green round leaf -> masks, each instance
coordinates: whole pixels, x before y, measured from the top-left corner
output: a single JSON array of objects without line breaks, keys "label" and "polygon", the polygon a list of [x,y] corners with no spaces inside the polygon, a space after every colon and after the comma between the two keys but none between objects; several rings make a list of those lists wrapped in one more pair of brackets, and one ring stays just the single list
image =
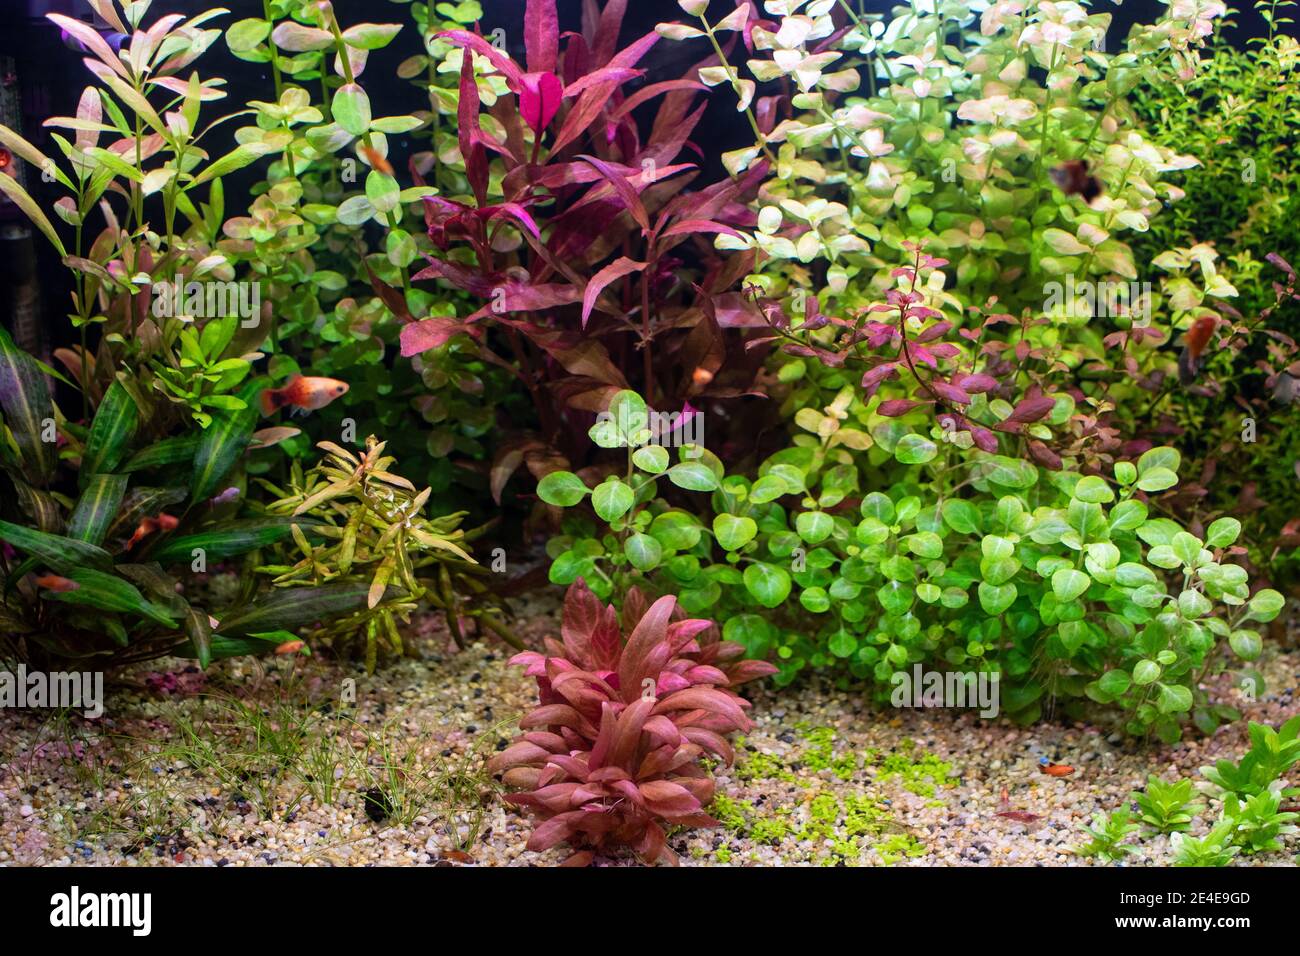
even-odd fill
[{"label": "green round leaf", "polygon": [[1054,595],[1060,603],[1068,603],[1078,598],[1086,592],[1091,582],[1088,575],[1075,569],[1060,569],[1053,574],[1051,580]]},{"label": "green round leaf", "polygon": [[713,530],[719,544],[724,550],[735,551],[751,541],[757,533],[758,529],[757,523],[751,518],[746,516],[737,516],[724,513],[716,516],[713,521]]},{"label": "green round leaf", "polygon": [[937,447],[935,443],[921,435],[913,433],[904,436],[899,441],[894,451],[895,459],[904,464],[923,464],[935,458],[937,454]]},{"label": "green round leaf", "polygon": [[668,470],[667,474],[673,484],[686,490],[707,492],[716,490],[719,486],[718,480],[713,471],[706,465],[700,462],[681,462]]},{"label": "green round leaf", "polygon": [[1076,485],[1073,494],[1076,499],[1091,503],[1108,503],[1114,500],[1115,496],[1113,491],[1103,478],[1093,475],[1083,477]]},{"label": "green round leaf", "polygon": [[792,583],[790,576],[783,568],[767,563],[757,562],[746,566],[743,576],[743,580],[747,590],[762,606],[773,609],[783,603],[790,593]]},{"label": "green round leaf", "polygon": [[538,482],[537,495],[546,503],[562,507],[570,507],[583,500],[589,491],[578,475],[565,471],[555,471],[545,476]]},{"label": "green round leaf", "polygon": [[633,567],[641,571],[648,571],[659,565],[663,551],[661,544],[653,537],[644,533],[638,533],[629,537],[624,545],[624,552]]},{"label": "green round leaf", "polygon": [[805,542],[812,544],[817,544],[829,537],[833,529],[833,519],[824,512],[818,511],[814,512],[803,512],[797,515],[795,521],[796,531]]},{"label": "green round leaf", "polygon": [[637,449],[633,454],[632,459],[635,465],[642,470],[651,474],[659,474],[667,469],[669,461],[669,454],[664,447],[657,445],[648,445]]},{"label": "green round leaf", "polygon": [[634,505],[635,497],[632,488],[617,478],[613,478],[603,482],[592,491],[592,505],[597,514],[605,521],[612,522],[626,514]]}]

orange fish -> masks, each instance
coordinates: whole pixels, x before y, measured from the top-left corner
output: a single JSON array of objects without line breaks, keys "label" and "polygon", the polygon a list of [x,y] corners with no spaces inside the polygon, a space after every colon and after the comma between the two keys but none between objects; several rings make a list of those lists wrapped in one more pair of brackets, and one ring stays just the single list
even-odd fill
[{"label": "orange fish", "polygon": [[1001,792],[1001,798],[999,808],[996,815],[1014,820],[1014,821],[1029,824],[1042,818],[1038,815],[1028,811],[1010,809],[1009,791],[1004,787]]},{"label": "orange fish", "polygon": [[39,588],[59,593],[65,593],[77,590],[81,586],[76,582],[56,574],[50,574],[35,578],[35,582]]},{"label": "orange fish", "polygon": [[125,549],[129,550],[133,548],[148,535],[160,531],[172,531],[179,525],[179,519],[164,513],[154,517],[146,517],[142,520],[129,540]]},{"label": "orange fish", "polygon": [[1049,775],[1060,778],[1067,776],[1075,772],[1075,768],[1068,765],[1055,763],[1050,761],[1046,758],[1041,758],[1039,762],[1039,767],[1040,771]]},{"label": "orange fish", "polygon": [[288,407],[305,412],[317,410],[324,407],[348,392],[350,386],[340,380],[324,377],[304,377],[296,374],[283,388],[264,390],[261,396],[262,412],[269,416],[277,409]]},{"label": "orange fish", "polygon": [[295,653],[301,650],[305,645],[304,640],[293,640],[280,643],[275,650],[275,655],[286,655]]},{"label": "orange fish", "polygon": [[1184,387],[1196,379],[1203,364],[1201,359],[1205,349],[1217,326],[1216,317],[1207,315],[1196,320],[1186,333],[1184,339],[1184,346],[1178,358],[1179,380]]},{"label": "orange fish", "polygon": [[384,155],[369,146],[362,145],[360,148],[374,169],[391,177],[395,176],[394,168]]}]

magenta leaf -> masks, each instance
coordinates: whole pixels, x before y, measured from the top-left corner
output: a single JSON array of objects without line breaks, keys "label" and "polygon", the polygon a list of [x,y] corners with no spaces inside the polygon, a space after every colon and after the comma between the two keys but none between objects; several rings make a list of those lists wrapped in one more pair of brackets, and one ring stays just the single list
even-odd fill
[{"label": "magenta leaf", "polygon": [[520,96],[521,114],[525,122],[538,134],[548,127],[561,105],[565,95],[563,84],[554,74],[549,73],[528,73],[522,77]]}]

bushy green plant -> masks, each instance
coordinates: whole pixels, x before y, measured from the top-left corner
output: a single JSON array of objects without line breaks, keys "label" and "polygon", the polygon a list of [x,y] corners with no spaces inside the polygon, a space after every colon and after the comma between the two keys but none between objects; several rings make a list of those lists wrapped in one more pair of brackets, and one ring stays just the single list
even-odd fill
[{"label": "bushy green plant", "polygon": [[1128,810],[1118,810],[1108,814],[1098,812],[1093,815],[1092,825],[1082,828],[1091,838],[1089,842],[1079,847],[1076,852],[1084,856],[1095,856],[1107,863],[1119,862],[1136,851],[1136,847],[1123,842],[1132,834],[1139,829],[1139,825],[1133,822]]},{"label": "bushy green plant", "polygon": [[[267,514],[290,523],[296,551],[284,546],[255,572],[271,576],[275,588],[312,587],[343,595],[365,592],[363,607],[313,628],[309,637],[340,645],[363,640],[365,666],[373,671],[381,648],[398,655],[406,652],[399,625],[407,623],[422,599],[443,612],[457,642],[463,644],[460,622],[462,614],[522,649],[522,645],[485,605],[488,588],[478,579],[486,573],[465,549],[469,536],[460,528],[463,512],[430,519],[424,515],[432,490],[417,491],[410,481],[393,472],[394,457],[384,455],[386,444],[370,437],[363,452],[355,454],[330,442],[321,443],[325,461],[305,474],[295,461],[287,488],[258,480],[276,498],[266,506]],[[301,528],[308,527],[320,543],[313,543]]]},{"label": "bushy green plant", "polygon": [[[886,688],[893,674],[918,662],[1001,674],[1004,709],[1032,721],[1058,697],[1074,710],[1089,700],[1127,710],[1130,730],[1177,739],[1180,720],[1192,713],[1203,728],[1233,713],[1204,699],[1200,677],[1218,664],[1216,645],[1222,637],[1246,660],[1258,656],[1260,641],[1250,622],[1272,620],[1283,604],[1275,591],[1249,595],[1244,570],[1225,559],[1240,527],[1232,518],[1214,523],[1203,541],[1163,517],[1152,517],[1140,491],[1177,482],[1178,454],[1172,448],[1151,449],[1136,464],[1120,463],[1108,477],[1060,471],[945,441],[939,428],[930,436],[885,424],[859,431],[846,422],[850,396],[820,412],[807,408],[797,419],[813,438],[762,462],[755,478],[727,474],[716,457],[696,446],[679,447],[675,465],[667,449],[652,443],[646,404],[632,393],[622,393],[590,434],[596,444],[625,451],[627,468],[590,488],[577,474],[554,471],[539,484],[539,496],[552,505],[571,508],[588,499],[602,526],[552,539],[552,581],[584,576],[612,594],[645,575],[662,591],[674,591],[691,614],[721,606],[725,634],[761,658],[774,654],[786,684],[803,668],[839,667]],[[866,443],[876,461],[885,456],[909,467],[885,490],[864,492],[853,449]],[[677,487],[710,495],[704,519],[657,496],[661,477]]]},{"label": "bushy green plant", "polygon": [[1171,784],[1165,782],[1155,775],[1149,775],[1146,791],[1133,793],[1131,798],[1138,804],[1141,822],[1163,833],[1183,832],[1188,829],[1197,812],[1204,808],[1204,804],[1193,799],[1193,782],[1188,779],[1181,779]]},{"label": "bushy green plant", "polygon": [[1281,794],[1274,791],[1266,791],[1243,799],[1231,792],[1224,798],[1223,821],[1231,826],[1231,841],[1246,854],[1283,850],[1284,846],[1280,838],[1300,831],[1292,822],[1300,816],[1298,813],[1281,810]]},{"label": "bushy green plant", "polygon": [[1230,865],[1235,857],[1241,853],[1241,848],[1231,844],[1232,823],[1225,820],[1218,823],[1211,831],[1201,838],[1194,838],[1178,831],[1171,835],[1171,843],[1175,851],[1173,865],[1181,867],[1224,867]]},{"label": "bushy green plant", "polygon": [[[1285,774],[1300,761],[1300,715],[1289,720],[1277,729],[1251,721],[1248,728],[1252,748],[1236,763],[1222,758],[1212,767],[1201,767],[1200,772],[1218,794],[1233,794],[1245,800],[1275,787],[1275,783],[1284,780]],[[1300,788],[1293,787],[1281,791],[1286,796],[1300,795]]]}]

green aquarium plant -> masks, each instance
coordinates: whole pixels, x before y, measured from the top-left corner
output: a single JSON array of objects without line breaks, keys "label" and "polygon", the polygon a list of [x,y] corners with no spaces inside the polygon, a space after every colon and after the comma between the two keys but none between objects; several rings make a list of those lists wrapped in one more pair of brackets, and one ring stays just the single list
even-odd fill
[{"label": "green aquarium plant", "polygon": [[[293,541],[283,540],[266,563],[256,567],[255,574],[271,576],[275,588],[321,587],[365,593],[364,606],[309,629],[309,639],[334,646],[362,640],[367,670],[373,670],[381,650],[400,655],[411,649],[402,641],[401,630],[422,600],[442,612],[457,643],[463,647],[462,616],[522,650],[522,644],[498,618],[483,578],[491,573],[476,563],[466,548],[472,535],[458,528],[464,515],[459,513],[431,520],[425,514],[431,489],[419,490],[392,469],[396,459],[385,455],[386,444],[371,436],[360,454],[328,442],[320,443],[326,458],[307,473],[294,461],[288,487],[282,488],[261,478],[257,482],[275,497],[265,508],[268,515],[291,523]],[[310,541],[306,529],[320,540]]]}]

